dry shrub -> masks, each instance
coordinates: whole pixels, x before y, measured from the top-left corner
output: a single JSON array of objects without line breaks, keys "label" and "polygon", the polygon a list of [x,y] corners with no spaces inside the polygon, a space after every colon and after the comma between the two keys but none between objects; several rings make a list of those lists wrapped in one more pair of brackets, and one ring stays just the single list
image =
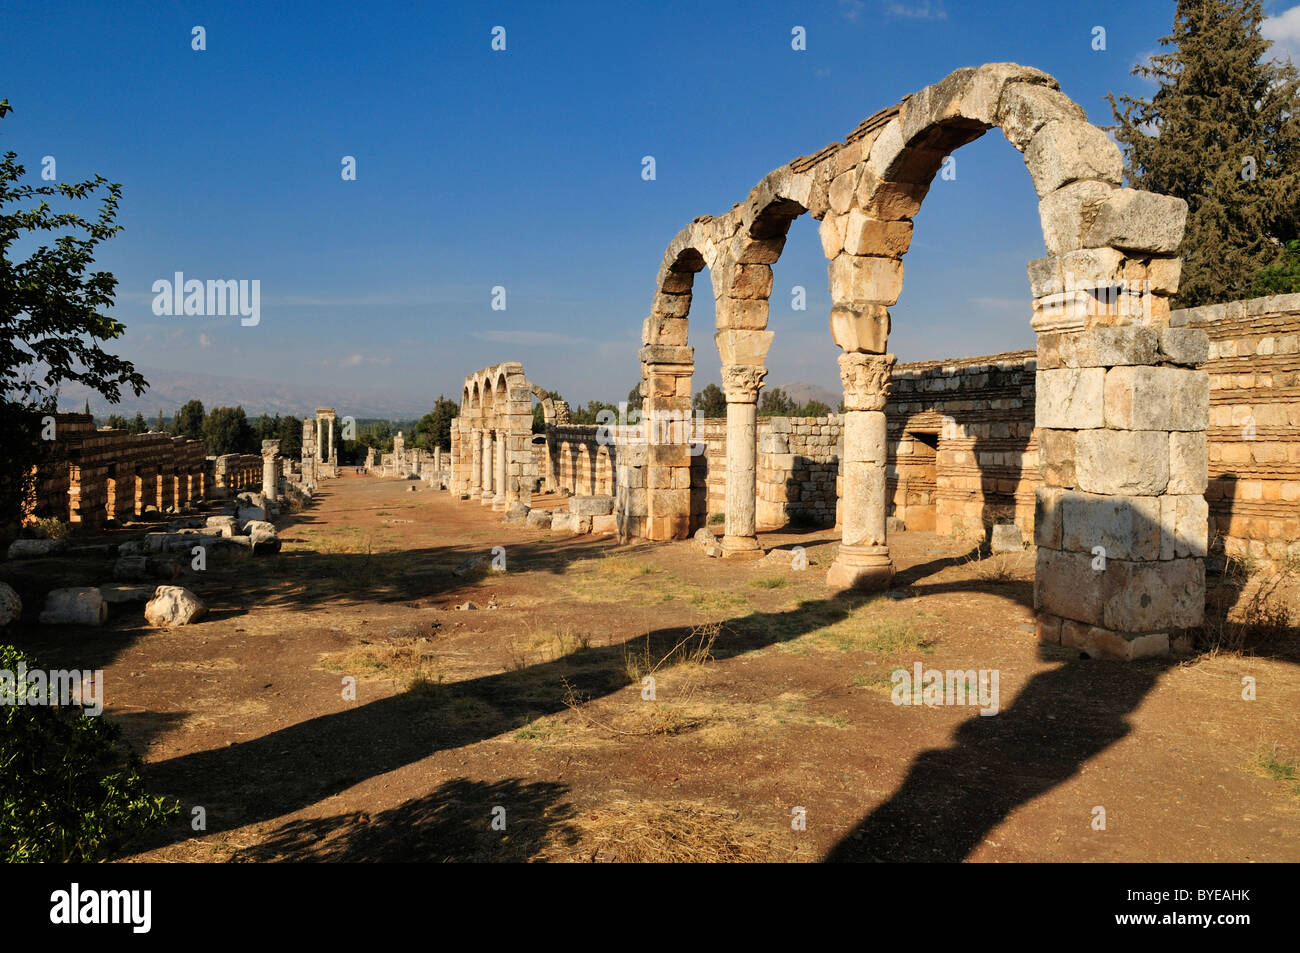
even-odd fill
[{"label": "dry shrub", "polygon": [[1279,640],[1293,634],[1297,621],[1293,607],[1296,586],[1300,581],[1300,564],[1293,558],[1279,564],[1272,570],[1261,569],[1257,560],[1227,557],[1223,573],[1210,591],[1204,622],[1196,634],[1196,649],[1212,656],[1222,653],[1240,654],[1250,645]]}]

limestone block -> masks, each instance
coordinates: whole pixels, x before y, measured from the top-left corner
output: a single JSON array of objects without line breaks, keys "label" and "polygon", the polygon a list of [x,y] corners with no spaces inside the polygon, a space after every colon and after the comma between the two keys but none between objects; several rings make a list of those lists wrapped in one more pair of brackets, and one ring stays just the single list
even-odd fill
[{"label": "limestone block", "polygon": [[1178,257],[1152,258],[1147,269],[1147,279],[1150,284],[1150,290],[1157,294],[1174,295],[1178,291],[1181,275],[1182,259]]},{"label": "limestone block", "polygon": [[1027,268],[1031,291],[1034,298],[1038,298],[1061,293],[1064,288],[1061,262],[1059,258],[1049,256],[1044,258],[1028,261]]},{"label": "limestone block", "polygon": [[214,531],[225,537],[230,537],[234,535],[239,531],[237,518],[231,516],[221,515],[223,516],[211,516],[206,519],[206,528],[210,531]]},{"label": "limestone block", "polygon": [[1150,562],[1108,561],[1106,571],[1101,574],[1105,580],[1104,627],[1124,632],[1157,632],[1175,628],[1191,628],[1201,624],[1205,605],[1205,578],[1203,561],[1197,557]]},{"label": "limestone block", "polygon": [[147,604],[144,611],[146,620],[152,625],[167,627],[190,624],[203,617],[207,612],[207,608],[203,602],[189,590],[174,586],[158,586],[154,596]]},{"label": "limestone block", "polygon": [[856,174],[852,169],[835,177],[830,186],[828,195],[831,212],[838,214],[843,214],[847,212],[852,204],[856,179]]},{"label": "limestone block", "polygon": [[1189,431],[1170,433],[1170,472],[1167,492],[1173,494],[1204,494],[1208,486],[1208,441],[1205,431]]},{"label": "limestone block", "polygon": [[989,63],[976,68],[973,74],[968,78],[960,92],[958,103],[953,103],[944,111],[944,115],[960,116],[977,121],[989,126],[998,125],[1002,99],[1006,89],[1013,85],[1030,84],[1052,89],[1057,86],[1056,80],[1042,71],[1012,63]]},{"label": "limestone block", "polygon": [[1101,368],[1063,368],[1036,371],[1036,426],[1042,428],[1082,430],[1104,426],[1104,388],[1106,371]]},{"label": "limestone block", "polygon": [[1040,129],[1050,121],[1065,121],[1084,122],[1088,117],[1083,109],[1058,90],[1044,85],[1014,82],[1005,87],[998,107],[997,124],[1001,126],[1007,138],[1019,151],[1024,152]]},{"label": "limestone block", "polygon": [[1087,553],[1072,553],[1040,547],[1037,552],[1035,588],[1035,608],[1064,618],[1095,624],[1102,624],[1105,601],[1103,582],[1106,572],[1093,569],[1093,556]]},{"label": "limestone block", "polygon": [[510,505],[500,518],[503,523],[524,523],[528,518],[531,508],[526,504],[516,501]]},{"label": "limestone block", "polygon": [[[1040,199],[1072,182],[1094,180],[1117,186],[1123,181],[1123,160],[1119,150],[1102,130],[1084,121],[1070,120],[1054,120],[1045,124],[1034,136],[1023,154]],[[1110,244],[1106,242],[1089,242],[1090,246]]]},{"label": "limestone block", "polygon": [[612,514],[591,516],[590,532],[594,534],[611,534],[617,532],[616,517]]},{"label": "limestone block", "polygon": [[1198,328],[1165,328],[1159,330],[1159,351],[1161,360],[1187,367],[1199,367],[1209,361],[1209,340],[1206,332]]},{"label": "limestone block", "polygon": [[870,170],[876,178],[882,180],[889,177],[904,149],[903,124],[897,116],[881,129],[871,149],[868,162]]},{"label": "limestone block", "polygon": [[1096,429],[1079,431],[1076,441],[1076,476],[1078,488],[1086,492],[1111,495],[1155,496],[1165,492],[1168,483],[1170,456],[1168,433],[1161,431],[1125,431]]},{"label": "limestone block", "polygon": [[844,234],[848,216],[827,214],[819,224],[819,237],[821,241],[825,257],[830,261],[840,254],[844,246]]},{"label": "limestone block", "polygon": [[1060,499],[1062,530],[1062,548],[1069,551],[1097,555],[1094,551],[1099,546],[1106,559],[1159,560],[1162,545],[1161,498],[1152,496],[1098,495],[1076,491],[1065,491]]},{"label": "limestone block", "polygon": [[1065,288],[1086,289],[1090,290],[1111,288],[1123,277],[1123,268],[1124,258],[1122,253],[1112,248],[1084,248],[1069,252],[1061,257],[1061,267],[1065,281]]},{"label": "limestone block", "polygon": [[758,264],[737,264],[734,268],[728,293],[735,298],[769,298],[773,284],[773,273],[770,266]]},{"label": "limestone block", "polygon": [[861,209],[852,209],[844,219],[842,247],[847,254],[855,256],[877,256],[897,259],[907,252],[912,238],[913,224],[909,221],[879,221],[870,218]]},{"label": "limestone block", "polygon": [[1209,376],[1196,370],[1168,367],[1124,366],[1112,368],[1105,373],[1105,421],[1107,428],[1128,430],[1202,431],[1209,425]]},{"label": "limestone block", "polygon": [[1125,188],[1114,190],[1101,204],[1083,242],[1090,247],[1108,246],[1128,251],[1170,256],[1178,250],[1183,237],[1187,214],[1187,204],[1183,199]]},{"label": "limestone block", "polygon": [[1045,332],[1039,336],[1039,367],[1043,369],[1066,367],[1093,368],[1153,364],[1158,360],[1158,332],[1156,328],[1134,325],[1121,326],[1100,326],[1073,331]]},{"label": "limestone block", "polygon": [[867,305],[851,308],[835,307],[830,314],[831,339],[846,352],[881,354],[886,353],[891,325],[890,313],[885,305]]},{"label": "limestone block", "polygon": [[1036,546],[1059,550],[1061,546],[1062,534],[1062,513],[1060,503],[1064,491],[1058,487],[1050,486],[1040,486],[1035,488],[1034,541]]},{"label": "limestone block", "polygon": [[39,617],[39,622],[43,625],[79,625],[100,626],[107,620],[108,610],[98,587],[72,587],[51,590],[47,595],[45,603]]},{"label": "limestone block", "polygon": [[[1064,186],[1045,196],[1039,201],[1039,214],[1048,255],[1060,256],[1085,247],[1082,235],[1085,224],[1096,215],[1114,189],[1110,184],[1097,181],[1078,181]],[[1094,247],[1107,243],[1088,240],[1086,247]]]},{"label": "limestone block", "polygon": [[1111,659],[1127,661],[1147,657],[1159,657],[1169,654],[1169,638],[1167,633],[1136,634],[1116,632],[1103,627],[1086,625],[1068,620],[1063,620],[1060,643],[1064,646],[1077,649],[1087,654],[1090,658]]},{"label": "limestone block", "polygon": [[[843,461],[867,463],[882,465],[886,462],[886,429],[884,425],[884,413],[868,411],[861,414],[870,421],[865,425],[853,424],[845,428],[845,432]],[[875,418],[875,422],[870,422],[871,418]]]},{"label": "limestone block", "polygon": [[135,602],[147,602],[156,592],[157,586],[152,584],[103,584],[98,587],[105,602],[111,605]]},{"label": "limestone block", "polygon": [[1202,494],[1167,494],[1159,498],[1161,518],[1161,544],[1159,558],[1165,560],[1186,557],[1205,557],[1208,547],[1208,504]]},{"label": "limestone block", "polygon": [[1022,532],[1019,526],[1013,523],[1006,524],[996,524],[992,527],[990,543],[990,551],[994,554],[1023,551],[1025,547]]},{"label": "limestone block", "polygon": [[21,599],[16,591],[6,583],[0,582],[0,630],[4,629],[20,619],[22,611]]},{"label": "limestone block", "polygon": [[857,302],[889,306],[896,303],[902,289],[904,270],[902,261],[897,259],[842,254],[832,261],[828,269],[832,302],[836,305],[844,305]]},{"label": "limestone block", "polygon": [[588,517],[613,514],[614,501],[613,497],[608,495],[594,495],[592,496],[573,496],[569,502],[569,510],[572,515],[580,517]]},{"label": "limestone block", "polygon": [[763,364],[775,334],[770,331],[728,329],[715,332],[714,338],[723,365],[748,365],[757,366]]}]

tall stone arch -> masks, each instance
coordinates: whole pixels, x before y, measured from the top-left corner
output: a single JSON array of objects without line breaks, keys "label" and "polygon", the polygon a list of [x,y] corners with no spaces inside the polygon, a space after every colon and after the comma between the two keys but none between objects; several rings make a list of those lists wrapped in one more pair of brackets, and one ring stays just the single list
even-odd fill
[{"label": "tall stone arch", "polygon": [[[1023,155],[1036,189],[1047,257],[1028,263],[1032,325],[1039,334],[1036,419],[1044,481],[1038,497],[1036,598],[1042,639],[1099,646],[1126,657],[1167,649],[1169,633],[1199,624],[1203,608],[1207,524],[1204,505],[1208,379],[1199,367],[1207,355],[1203,331],[1168,327],[1169,299],[1177,291],[1186,205],[1177,199],[1123,187],[1120,152],[1046,72],[1004,63],[961,69],[863,121],[846,139],[773,171],[726,216],[698,219],[669,246],[642,340],[643,395],[654,407],[689,408],[679,395],[686,317],[692,277],[707,261],[718,297],[718,345],[728,382],[728,537],[747,528],[744,507],[753,500],[751,443],[744,410],[738,411],[733,440],[733,391],[738,409],[762,384],[771,266],[779,257],[790,221],[806,211],[819,221],[831,295],[830,331],[838,348],[846,410],[841,464],[843,541],[827,579],[832,589],[887,586],[894,575],[885,528],[885,406],[894,359],[888,352],[890,309],[899,300],[914,218],[946,156],[996,126]],[[670,539],[689,525],[689,505],[660,489],[656,460],[671,471],[678,465],[671,451],[651,444],[647,458],[646,524],[627,523],[631,534]]]}]

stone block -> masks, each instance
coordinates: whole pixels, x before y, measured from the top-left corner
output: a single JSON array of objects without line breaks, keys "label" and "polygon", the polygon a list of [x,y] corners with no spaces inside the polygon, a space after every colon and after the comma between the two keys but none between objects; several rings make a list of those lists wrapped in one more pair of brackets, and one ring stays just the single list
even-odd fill
[{"label": "stone block", "polygon": [[844,223],[842,248],[847,254],[855,256],[874,256],[888,258],[898,258],[907,252],[912,238],[913,224],[909,221],[878,221],[870,218],[861,209],[853,209],[847,216]]},{"label": "stone block", "polygon": [[[1023,154],[1040,199],[1065,185],[1079,181],[1099,181],[1117,187],[1123,180],[1123,160],[1119,150],[1102,130],[1085,121],[1069,120],[1055,120],[1047,123],[1036,133]],[[1089,246],[1105,245],[1109,242],[1088,242]]]},{"label": "stone block", "polygon": [[1202,622],[1205,604],[1205,580],[1203,560],[1196,558],[1184,558],[1155,562],[1108,561],[1106,571],[1101,574],[1105,580],[1104,618],[1101,624],[1110,629],[1128,633],[1157,632],[1198,626]]},{"label": "stone block", "polygon": [[991,529],[990,550],[994,554],[1023,551],[1025,547],[1022,532],[1019,526],[1013,523],[1007,524],[995,524]]},{"label": "stone block", "polygon": [[1099,555],[1093,551],[1099,546],[1105,559],[1155,560],[1160,558],[1162,533],[1160,496],[1108,496],[1065,490],[1060,499],[1062,530],[1061,548],[1069,551]]},{"label": "stone block", "polygon": [[1105,425],[1111,429],[1135,430],[1202,431],[1209,425],[1209,375],[1199,371],[1183,368],[1143,366],[1112,367],[1105,374]]},{"label": "stone block", "polygon": [[1093,569],[1093,557],[1086,553],[1073,553],[1039,547],[1037,551],[1035,590],[1035,608],[1068,619],[1102,625],[1105,600],[1103,579],[1106,573]]},{"label": "stone block", "polygon": [[1126,188],[1114,190],[1100,205],[1084,240],[1084,244],[1090,247],[1107,246],[1131,252],[1160,255],[1173,255],[1182,243],[1187,214],[1187,203],[1179,198]]},{"label": "stone block", "polygon": [[833,308],[830,318],[831,339],[846,352],[882,354],[886,351],[891,324],[890,313],[885,305],[863,305],[857,308]]},{"label": "stone block", "polygon": [[1060,259],[1050,256],[1044,258],[1028,261],[1027,268],[1032,297],[1037,298],[1058,294],[1064,290],[1063,273]]},{"label": "stone block", "polygon": [[1042,333],[1039,337],[1039,368],[1044,369],[1065,367],[1070,368],[1091,368],[1155,364],[1158,358],[1158,334],[1156,329],[1142,326],[1130,325],[1126,326],[1099,326],[1080,330]]},{"label": "stone block", "polygon": [[1034,137],[1045,124],[1054,121],[1086,121],[1087,117],[1083,109],[1058,90],[1044,85],[1017,82],[1006,85],[998,107],[998,122],[1007,138],[1021,153],[1025,152]]},{"label": "stone block", "polygon": [[1169,481],[1166,492],[1173,494],[1204,494],[1208,486],[1208,441],[1205,431],[1187,431],[1170,433],[1170,462]]},{"label": "stone block", "polygon": [[1121,660],[1127,661],[1147,657],[1158,657],[1168,655],[1170,646],[1167,633],[1136,634],[1116,632],[1106,628],[1065,620],[1061,627],[1061,645],[1082,651],[1091,658]]},{"label": "stone block", "polygon": [[[1103,205],[1114,188],[1107,183],[1095,181],[1080,181],[1066,185],[1043,197],[1039,203],[1039,214],[1048,255],[1061,256],[1084,247],[1083,232],[1085,226]],[[1098,243],[1088,240],[1086,247],[1096,247]]]},{"label": "stone block", "polygon": [[846,253],[839,256],[830,263],[829,270],[830,290],[833,304],[837,306],[859,303],[889,306],[897,302],[903,283],[904,269],[902,260],[869,256],[856,256]]},{"label": "stone block", "polygon": [[1160,359],[1166,362],[1192,368],[1199,367],[1209,361],[1209,343],[1208,336],[1204,330],[1197,328],[1165,328],[1159,330],[1159,347]]},{"label": "stone block", "polygon": [[99,626],[107,620],[108,608],[98,587],[70,587],[51,590],[47,595],[44,606],[39,616],[39,622],[43,625],[76,625]]},{"label": "stone block", "polygon": [[617,522],[616,517],[612,514],[605,515],[596,515],[591,517],[590,532],[594,534],[612,534],[617,532]]},{"label": "stone block", "polygon": [[1106,372],[1102,368],[1063,369],[1036,371],[1036,427],[1079,430],[1100,427],[1104,422],[1103,392]]},{"label": "stone block", "polygon": [[1064,491],[1057,487],[1049,486],[1040,486],[1035,488],[1034,541],[1036,546],[1059,550],[1062,549],[1062,515],[1060,503]]},{"label": "stone block", "polygon": [[1075,469],[1078,488],[1086,492],[1109,495],[1155,496],[1165,492],[1168,483],[1170,458],[1169,434],[1162,431],[1123,431],[1098,429],[1081,431],[1077,434]]},{"label": "stone block", "polygon": [[1190,557],[1204,557],[1208,550],[1208,504],[1203,495],[1195,494],[1167,494],[1159,498],[1161,519],[1161,542],[1159,556],[1161,560]]},{"label": "stone block", "polygon": [[613,497],[608,495],[595,495],[591,496],[576,496],[571,498],[569,502],[569,509],[571,514],[581,517],[608,515],[613,513],[614,503]]}]

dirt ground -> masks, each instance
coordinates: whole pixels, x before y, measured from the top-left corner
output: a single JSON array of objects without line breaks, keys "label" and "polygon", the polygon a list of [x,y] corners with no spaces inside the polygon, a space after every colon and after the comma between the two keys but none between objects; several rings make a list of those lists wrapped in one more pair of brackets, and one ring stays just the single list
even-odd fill
[{"label": "dirt ground", "polygon": [[[201,623],[170,630],[149,628],[138,605],[118,606],[101,629],[42,628],[27,619],[13,640],[48,666],[104,669],[107,711],[145,758],[150,789],[179,799],[182,818],[120,860],[205,861],[316,860],[679,860],[1300,861],[1300,658],[1294,634],[1235,654],[1130,663],[1099,661],[1035,641],[1032,610],[1033,553],[981,558],[971,547],[924,532],[890,537],[899,577],[892,595],[828,599],[823,580],[837,544],[829,531],[761,534],[765,547],[805,546],[809,568],[709,559],[692,542],[620,545],[611,537],[556,535],[501,523],[490,509],[417,484],[349,473],[323,485],[316,506],[280,521],[283,551],[274,556],[229,555],[184,580],[212,609]],[[997,672],[998,713],[984,717],[977,706],[895,705],[890,672],[923,668]],[[106,556],[0,565],[30,605],[54,572],[106,582],[113,560]],[[506,569],[452,573],[466,558],[501,546]],[[567,506],[561,497],[537,496],[535,506]],[[195,807],[202,807],[207,829],[193,830]],[[1258,695],[1242,699],[1247,675]]]}]

